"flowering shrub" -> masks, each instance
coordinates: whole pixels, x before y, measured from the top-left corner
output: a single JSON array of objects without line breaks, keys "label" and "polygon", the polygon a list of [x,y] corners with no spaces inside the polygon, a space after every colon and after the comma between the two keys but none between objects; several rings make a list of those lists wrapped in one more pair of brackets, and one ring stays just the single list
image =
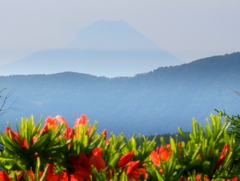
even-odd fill
[{"label": "flowering shrub", "polygon": [[67,121],[61,116],[51,117],[47,117],[42,127],[42,120],[35,126],[33,115],[29,119],[22,118],[20,126],[17,126],[15,133],[9,124],[4,132],[1,134],[0,139],[4,149],[0,154],[0,166],[2,170],[0,173],[0,180],[5,181],[15,180],[20,181],[24,180],[31,181],[39,180],[44,181],[103,181],[107,180],[112,181],[159,181],[208,181],[212,180],[217,181],[237,181],[239,172],[239,149],[236,145],[234,135],[228,135],[227,130],[230,124],[226,119],[224,123],[221,123],[221,115],[211,115],[211,126],[208,120],[204,129],[193,118],[192,127],[192,131],[188,138],[180,127],[179,130],[180,134],[186,138],[187,142],[180,142],[176,139],[170,138],[170,144],[165,145],[165,140],[161,138],[162,146],[155,148],[156,144],[155,139],[149,140],[143,136],[138,136],[138,145],[135,136],[128,139],[122,134],[118,135],[111,134],[108,139],[107,130],[103,130],[100,134],[96,133],[97,128],[97,124],[89,125],[86,115],[82,115],[79,119],[76,119],[73,129],[69,127]]}]

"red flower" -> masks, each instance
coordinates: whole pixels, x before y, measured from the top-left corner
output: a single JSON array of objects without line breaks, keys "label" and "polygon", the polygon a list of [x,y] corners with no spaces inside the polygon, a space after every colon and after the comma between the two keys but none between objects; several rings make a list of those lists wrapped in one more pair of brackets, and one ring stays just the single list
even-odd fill
[{"label": "red flower", "polygon": [[19,134],[14,132],[13,132],[11,128],[7,127],[6,130],[6,132],[9,136],[10,134],[13,140],[18,140],[19,138]]},{"label": "red flower", "polygon": [[66,172],[61,173],[53,174],[45,179],[47,180],[45,181],[67,181],[68,180]]},{"label": "red flower", "polygon": [[[196,181],[202,181],[202,176],[200,175],[196,175],[195,180]],[[182,175],[179,181],[190,181],[190,178],[184,178]],[[206,177],[204,175],[203,180],[204,181],[211,181]]]},{"label": "red flower", "polygon": [[30,148],[29,147],[28,143],[25,137],[23,140],[23,142],[21,142],[21,144],[22,148],[26,149]]},{"label": "red flower", "polygon": [[48,131],[50,127],[51,128],[54,130],[56,130],[58,127],[57,121],[58,122],[61,124],[65,124],[67,129],[68,127],[67,121],[61,116],[59,115],[55,116],[57,117],[51,118],[53,117],[48,117],[46,118],[44,127],[41,129],[40,133],[42,133],[44,131]]},{"label": "red flower", "polygon": [[11,135],[12,140],[16,140],[21,146],[23,149],[28,149],[29,147],[28,143],[25,137],[22,141],[18,133],[13,132],[11,128],[7,127],[6,130],[7,135]]},{"label": "red flower", "polygon": [[82,116],[81,114],[81,118],[77,119],[76,119],[74,127],[75,126],[82,125],[86,125],[87,123],[87,116],[83,114]]},{"label": "red flower", "polygon": [[57,124],[56,119],[57,118],[47,117],[45,121],[45,125],[44,126],[40,131],[41,134],[43,131],[48,131],[51,126],[54,130],[56,130],[58,125]]},{"label": "red flower", "polygon": [[226,156],[227,157],[229,153],[229,145],[227,142],[224,146],[219,159],[215,166],[215,170],[217,170],[222,164]]},{"label": "red flower", "polygon": [[3,181],[11,181],[10,177],[3,171],[1,171],[0,174],[0,179]]},{"label": "red flower", "polygon": [[63,117],[59,115],[58,115],[54,118],[61,124],[65,124],[66,126],[67,129],[68,127],[68,126],[67,122],[64,117]]},{"label": "red flower", "polygon": [[[202,181],[202,176],[201,175],[197,175],[196,178],[196,180],[194,181]],[[211,181],[206,177],[204,175],[203,180],[206,181]]]},{"label": "red flower", "polygon": [[234,177],[234,178],[228,180],[231,181],[238,181],[238,177]]},{"label": "red flower", "polygon": [[80,177],[82,177],[88,179],[90,175],[91,171],[91,165],[89,164],[89,160],[85,154],[86,153],[80,153],[79,157],[73,157],[75,156],[70,157],[70,159],[72,163],[75,170],[74,174],[75,174],[77,170],[78,173],[76,174]]},{"label": "red flower", "polygon": [[[87,125],[87,116],[83,114],[82,116],[81,114],[81,118],[77,119],[76,120],[74,126],[75,127],[82,125]],[[89,135],[91,132],[93,128],[93,126],[90,126],[87,128],[86,135]]]},{"label": "red flower", "polygon": [[138,167],[140,163],[140,161],[131,161],[127,164],[128,166],[126,173],[128,176],[128,180],[133,180],[133,179],[137,181],[137,179],[138,181],[141,174],[142,176],[143,174],[144,178],[148,178],[148,175],[145,169],[141,168],[138,168]]},{"label": "red flower", "polygon": [[91,156],[89,161],[90,165],[92,165],[99,171],[106,168],[106,165],[103,159],[102,158],[102,148],[98,147],[96,147],[92,152],[92,156]]},{"label": "red flower", "polygon": [[157,148],[155,152],[154,150],[150,153],[150,157],[152,161],[156,166],[160,167],[160,162],[163,161],[168,161],[169,158],[171,154],[171,149],[169,144],[167,145],[166,145],[168,150],[167,150],[162,146],[159,147],[161,148]]},{"label": "red flower", "polygon": [[[17,179],[20,180],[26,180],[27,176],[30,180],[30,181],[34,181],[35,179],[35,173],[31,170],[27,170],[27,174],[24,172],[19,171],[22,173],[18,174],[17,175]],[[44,174],[43,173],[42,171],[39,171],[39,175],[40,177]],[[46,180],[48,180],[47,178]]]},{"label": "red flower", "polygon": [[85,180],[83,179],[89,180],[90,178],[91,170],[92,172],[91,167],[92,165],[99,171],[106,168],[106,165],[103,159],[102,158],[102,148],[96,147],[92,152],[90,158],[89,158],[84,154],[86,153],[80,153],[79,157],[73,157],[73,155],[70,159],[72,163],[74,168],[74,172],[72,174],[76,179],[81,180]]},{"label": "red flower", "polygon": [[93,156],[97,156],[102,157],[102,148],[98,147],[97,147],[93,149],[92,154]]},{"label": "red flower", "polygon": [[94,155],[90,158],[89,163],[89,164],[94,166],[98,171],[98,173],[101,169],[102,170],[106,168],[106,165],[103,159],[99,156],[94,156]]},{"label": "red flower", "polygon": [[104,136],[104,140],[106,140],[107,136],[107,130],[105,128],[102,133]]},{"label": "red flower", "polygon": [[72,129],[68,127],[67,127],[64,132],[64,138],[67,140],[72,139],[74,135],[74,129]]},{"label": "red flower", "polygon": [[48,166],[48,174],[46,180],[51,180],[49,179],[53,180],[54,174],[54,165],[52,162],[51,164],[47,164]]},{"label": "red flower", "polygon": [[130,152],[120,158],[119,162],[116,168],[125,167],[128,163],[129,162],[131,161],[134,155],[134,151],[130,151]]},{"label": "red flower", "polygon": [[89,135],[91,132],[93,128],[93,126],[89,126],[86,132],[86,135]]},{"label": "red flower", "polygon": [[[48,170],[48,173],[46,179],[46,181],[68,181],[68,175],[67,173],[63,171],[59,173],[54,174],[54,164],[52,163],[47,165],[49,166]],[[70,177],[70,181],[78,181],[78,179],[76,179],[74,175],[70,174],[69,177]]]}]

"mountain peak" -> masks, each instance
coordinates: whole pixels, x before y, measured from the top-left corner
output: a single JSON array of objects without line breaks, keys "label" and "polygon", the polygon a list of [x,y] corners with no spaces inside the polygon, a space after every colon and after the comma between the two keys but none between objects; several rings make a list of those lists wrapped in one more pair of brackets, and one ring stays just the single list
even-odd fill
[{"label": "mountain peak", "polygon": [[135,29],[125,22],[121,20],[113,21],[100,20],[96,22],[91,25],[81,29],[76,33],[76,38],[67,48],[73,49],[88,50],[137,50],[150,51],[163,50],[153,42],[139,32]]},{"label": "mountain peak", "polygon": [[49,74],[68,71],[83,73],[99,76],[113,77],[124,76],[133,76],[140,73],[144,73],[152,71],[158,67],[178,65],[184,63],[166,51],[161,49],[154,43],[129,25],[123,21],[108,21],[102,20],[96,22],[89,26],[81,29],[77,32],[75,40],[69,45],[61,49],[57,49],[38,51],[24,58],[0,67],[0,75],[32,74]]}]

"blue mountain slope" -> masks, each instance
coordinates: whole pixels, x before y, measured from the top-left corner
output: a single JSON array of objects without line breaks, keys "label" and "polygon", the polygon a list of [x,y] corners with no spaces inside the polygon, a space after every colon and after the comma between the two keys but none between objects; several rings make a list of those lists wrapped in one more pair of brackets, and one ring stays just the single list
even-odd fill
[{"label": "blue mountain slope", "polygon": [[72,126],[75,117],[83,113],[87,114],[93,125],[94,120],[99,121],[99,132],[106,128],[110,132],[118,133],[123,132],[130,135],[134,132],[149,135],[160,133],[177,132],[177,127],[180,126],[186,130],[190,130],[191,120],[194,116],[201,123],[205,124],[205,120],[211,113],[215,113],[214,109],[225,110],[230,114],[239,114],[240,106],[240,97],[231,90],[240,91],[240,53],[234,53],[228,55],[211,57],[195,61],[191,63],[178,66],[160,68],[152,72],[135,76],[130,78],[126,77],[114,78],[113,79],[69,72],[47,75],[9,76],[0,76],[0,83],[2,87],[6,87],[15,91],[11,99],[16,102],[15,107],[19,109],[18,111],[9,113],[1,116],[0,128],[4,129],[7,120],[14,124],[16,120],[23,116],[29,116],[33,113],[38,119],[42,113],[45,116],[55,116],[59,114],[65,116]]}]

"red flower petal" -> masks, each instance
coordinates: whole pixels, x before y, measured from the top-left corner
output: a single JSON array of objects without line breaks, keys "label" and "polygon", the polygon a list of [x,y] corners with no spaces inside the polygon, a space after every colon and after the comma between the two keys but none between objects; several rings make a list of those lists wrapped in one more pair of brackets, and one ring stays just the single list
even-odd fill
[{"label": "red flower petal", "polygon": [[89,161],[90,165],[93,165],[98,171],[98,173],[101,169],[102,170],[106,168],[106,165],[103,159],[101,158],[103,157],[97,156],[92,156]]},{"label": "red flower petal", "polygon": [[160,160],[163,160],[168,161],[169,158],[171,153],[171,149],[169,144],[167,145],[166,145],[168,150],[167,150],[162,146],[160,146],[159,151]]},{"label": "red flower petal", "polygon": [[107,136],[107,130],[105,128],[102,133],[104,136],[104,140],[106,140]]},{"label": "red flower petal", "polygon": [[101,147],[97,147],[93,149],[92,154],[94,156],[98,156],[102,157],[102,148]]},{"label": "red flower petal", "polygon": [[63,117],[59,115],[58,114],[55,118],[58,122],[62,124],[62,123],[66,125],[66,128],[68,128],[68,126],[67,122],[64,117]]},{"label": "red flower petal", "polygon": [[44,130],[48,130],[51,126],[54,130],[56,130],[58,125],[57,126],[56,119],[57,118],[47,117],[45,121],[45,122]]},{"label": "red flower petal", "polygon": [[127,174],[129,175],[130,174],[139,166],[140,162],[139,160],[137,161],[131,161],[128,163],[128,167],[126,173]]},{"label": "red flower petal", "polygon": [[18,133],[13,132],[11,128],[7,127],[6,130],[6,132],[9,136],[10,134],[13,140],[19,138],[19,137]]},{"label": "red flower petal", "polygon": [[225,158],[225,156],[226,158],[229,153],[229,145],[227,142],[224,146],[223,150],[222,151],[219,159],[215,166],[215,170],[219,168],[222,164]]},{"label": "red flower petal", "polygon": [[160,167],[160,163],[159,154],[155,151],[153,150],[150,154],[150,158],[154,165],[158,166],[159,167]]},{"label": "red flower petal", "polygon": [[130,152],[120,158],[119,163],[118,162],[117,168],[124,167],[126,166],[129,161],[131,161],[134,155],[134,151],[130,151]]},{"label": "red flower petal", "polygon": [[1,171],[0,174],[0,179],[4,181],[11,181],[10,177],[3,171]]},{"label": "red flower petal", "polygon": [[[25,137],[23,141],[24,142],[20,141],[21,147],[22,145],[22,148],[28,149],[29,147],[28,143]],[[20,139],[19,138],[19,140],[20,140]]]},{"label": "red flower petal", "polygon": [[79,157],[77,157],[71,156],[70,159],[74,167],[76,167],[80,165],[81,166],[82,166],[88,170],[91,170],[91,165],[90,167],[89,161],[85,154],[86,153],[80,153]]},{"label": "red flower petal", "polygon": [[76,168],[75,166],[75,170],[73,174],[76,179],[78,180],[82,180],[87,179],[88,180],[90,176],[91,172],[91,170],[84,168],[86,167],[81,166],[77,166]]},{"label": "red flower petal", "polygon": [[86,132],[86,135],[89,135],[91,132],[93,128],[93,126],[89,126]]},{"label": "red flower petal", "polygon": [[76,118],[75,125],[75,126],[82,125],[80,124],[85,125],[87,124],[87,116],[83,114],[82,116],[81,114],[81,118],[77,119]]},{"label": "red flower petal", "polygon": [[74,135],[74,129],[72,129],[68,127],[67,127],[64,132],[64,138],[67,140],[72,139]]},{"label": "red flower petal", "polygon": [[[202,179],[201,175],[197,175],[196,177],[196,181],[202,181]],[[203,177],[204,181],[211,181],[206,177],[205,176]]]},{"label": "red flower petal", "polygon": [[[50,180],[51,178],[51,181],[53,176],[54,178],[54,165],[52,162],[51,164],[47,164],[48,166],[48,172],[46,180]],[[55,176],[57,177],[60,175]]]}]

